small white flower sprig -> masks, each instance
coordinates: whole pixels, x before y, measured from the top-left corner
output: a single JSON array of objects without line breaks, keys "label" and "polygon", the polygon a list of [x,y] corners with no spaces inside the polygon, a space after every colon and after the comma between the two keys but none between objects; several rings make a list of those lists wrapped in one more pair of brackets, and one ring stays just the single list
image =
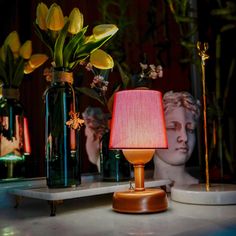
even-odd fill
[{"label": "small white flower sprig", "polygon": [[149,64],[151,65],[140,63],[140,66],[142,70],[140,74],[140,79],[147,79],[149,78],[155,80],[155,79],[163,77],[163,69],[161,65],[156,66],[153,64]]},{"label": "small white flower sprig", "polygon": [[94,75],[92,83],[90,85],[91,88],[96,90],[99,94],[99,96],[105,96],[106,93],[108,89],[108,84],[110,83],[106,80],[104,75],[99,74],[98,75],[95,71],[92,64],[91,63],[87,63],[86,68],[85,66],[86,70],[91,71]]}]

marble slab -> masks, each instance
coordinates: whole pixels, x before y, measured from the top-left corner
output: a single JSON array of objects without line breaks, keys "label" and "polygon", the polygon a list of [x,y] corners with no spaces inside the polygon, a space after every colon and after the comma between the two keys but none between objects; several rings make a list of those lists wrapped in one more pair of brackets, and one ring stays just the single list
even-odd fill
[{"label": "marble slab", "polygon": [[206,188],[205,184],[186,185],[180,186],[175,186],[171,188],[171,198],[173,201],[190,204],[205,205],[229,205],[236,204],[236,185],[234,184],[223,184],[219,183],[219,184],[215,183],[217,184],[211,184],[208,192]]},{"label": "marble slab", "polygon": [[[98,182],[89,181],[81,184],[80,186],[72,188],[66,188],[50,189],[46,186],[31,188],[12,188],[7,192],[16,196],[33,198],[51,201],[63,200],[68,199],[78,198],[82,197],[98,195],[110,193],[117,191],[124,191],[130,188],[130,182],[104,182],[96,181]],[[171,180],[145,180],[145,188],[151,188],[164,186],[167,187],[171,184]]]}]

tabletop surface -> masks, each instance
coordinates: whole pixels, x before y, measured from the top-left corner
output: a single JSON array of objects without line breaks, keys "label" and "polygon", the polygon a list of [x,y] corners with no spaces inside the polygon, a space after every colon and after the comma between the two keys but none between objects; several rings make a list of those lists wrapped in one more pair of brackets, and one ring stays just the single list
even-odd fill
[{"label": "tabletop surface", "polygon": [[0,235],[23,236],[61,235],[64,236],[112,236],[133,235],[144,236],[148,235],[167,236],[171,235],[180,236],[221,236],[236,236],[236,205],[214,206],[193,205],[174,202],[168,198],[168,208],[165,212],[150,214],[123,214],[112,211],[112,193],[100,195],[91,196],[66,200],[58,209],[58,213],[56,217],[50,217],[48,214],[48,206],[47,201],[43,200],[30,198],[22,202],[18,209],[7,206],[1,206],[0,213]]}]

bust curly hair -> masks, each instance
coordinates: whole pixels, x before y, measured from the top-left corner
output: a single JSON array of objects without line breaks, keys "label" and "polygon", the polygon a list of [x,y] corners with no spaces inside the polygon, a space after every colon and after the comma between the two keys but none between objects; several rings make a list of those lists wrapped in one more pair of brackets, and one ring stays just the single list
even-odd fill
[{"label": "bust curly hair", "polygon": [[195,99],[190,93],[186,91],[178,92],[168,91],[170,92],[166,92],[163,97],[163,103],[164,113],[166,114],[170,112],[175,108],[177,107],[181,107],[181,106],[189,110],[193,113],[195,121],[197,121],[200,115],[200,109],[201,105],[199,100]]}]

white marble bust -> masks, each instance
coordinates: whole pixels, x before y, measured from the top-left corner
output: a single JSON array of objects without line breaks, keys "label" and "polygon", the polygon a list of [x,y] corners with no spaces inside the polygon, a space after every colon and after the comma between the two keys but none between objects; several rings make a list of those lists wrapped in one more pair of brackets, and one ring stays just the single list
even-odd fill
[{"label": "white marble bust", "polygon": [[154,179],[170,179],[173,183],[173,185],[194,184],[200,182],[186,171],[185,164],[190,158],[194,148],[196,140],[195,134],[195,130],[197,122],[200,112],[200,105],[199,101],[195,100],[191,94],[185,91],[181,92],[173,92],[171,91],[164,94],[163,99],[164,112],[165,116],[168,142],[168,149],[156,149],[154,156]]}]

